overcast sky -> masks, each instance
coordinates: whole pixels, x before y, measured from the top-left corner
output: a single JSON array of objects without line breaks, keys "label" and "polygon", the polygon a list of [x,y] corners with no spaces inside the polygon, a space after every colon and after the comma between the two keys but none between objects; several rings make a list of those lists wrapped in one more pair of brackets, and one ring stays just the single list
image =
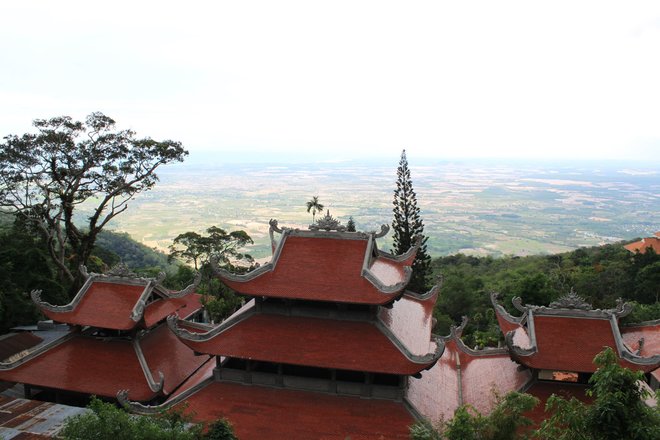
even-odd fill
[{"label": "overcast sky", "polygon": [[660,150],[660,1],[452,2],[269,1],[259,2],[36,1],[18,0],[0,2],[0,135],[29,131],[32,119],[65,114],[80,118],[96,110],[115,118],[121,128],[133,128],[141,135],[179,140],[192,152],[210,151],[222,156],[287,157],[300,152],[328,159],[397,156],[403,147],[416,157],[478,157],[656,159]]}]

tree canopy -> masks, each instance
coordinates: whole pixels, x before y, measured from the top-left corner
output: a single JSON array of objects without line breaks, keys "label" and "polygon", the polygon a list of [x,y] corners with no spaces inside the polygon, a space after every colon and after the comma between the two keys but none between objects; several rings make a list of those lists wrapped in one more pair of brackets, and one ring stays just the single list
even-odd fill
[{"label": "tree canopy", "polygon": [[[151,189],[157,181],[156,169],[161,165],[182,160],[188,154],[178,141],[156,141],[150,138],[137,138],[133,130],[116,130],[114,120],[98,111],[89,115],[84,122],[74,120],[68,116],[55,117],[47,120],[37,119],[33,124],[38,132],[5,136],[0,151],[0,206],[26,219],[45,239],[50,256],[57,267],[60,280],[75,285],[78,278],[76,269],[81,264],[86,264],[92,252],[97,235],[115,217],[127,209],[127,203],[138,193]],[[82,212],[89,215],[83,221]]]},{"label": "tree canopy", "polygon": [[421,240],[421,245],[412,266],[413,274],[407,288],[419,292],[424,292],[429,289],[431,269],[430,270],[431,258],[427,252],[427,244],[428,237],[424,236],[424,227],[413,186],[405,151],[403,149],[397,171],[396,187],[394,191],[393,208],[394,217],[392,222],[393,234],[393,251],[397,254],[405,253],[414,245],[416,240]]},{"label": "tree canopy", "polygon": [[324,207],[324,205],[320,203],[319,198],[318,196],[313,196],[311,200],[306,203],[307,212],[309,213],[311,211],[313,215],[313,222],[311,223],[314,223],[315,219],[315,214],[322,211]]}]

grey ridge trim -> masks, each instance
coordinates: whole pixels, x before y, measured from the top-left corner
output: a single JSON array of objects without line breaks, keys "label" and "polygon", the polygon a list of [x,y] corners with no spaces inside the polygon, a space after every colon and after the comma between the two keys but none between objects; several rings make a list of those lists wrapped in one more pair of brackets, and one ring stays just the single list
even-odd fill
[{"label": "grey ridge trim", "polygon": [[497,314],[511,324],[522,325],[526,318],[526,314],[527,310],[525,308],[524,314],[520,317],[516,317],[508,313],[508,312],[498,301],[500,293],[492,291],[489,296],[490,296],[491,303]]},{"label": "grey ridge trim", "polygon": [[169,291],[163,287],[159,284],[156,286],[159,293],[163,296],[170,299],[180,298],[185,296],[194,292],[201,280],[202,276],[201,272],[197,272],[194,278],[193,283],[187,286],[183,289],[179,291]]},{"label": "grey ridge trim", "polygon": [[660,354],[657,354],[650,357],[643,357],[631,352],[629,348],[625,345],[618,326],[617,317],[613,315],[610,318],[610,322],[615,340],[615,341],[620,358],[624,359],[637,365],[648,366],[652,366],[660,364]]},{"label": "grey ridge trim", "polygon": [[135,305],[132,310],[130,317],[134,322],[138,322],[142,318],[146,304],[148,298],[154,289],[155,285],[155,281],[152,280],[148,282]]},{"label": "grey ridge trim", "polygon": [[417,364],[424,364],[435,363],[443,355],[445,348],[445,342],[440,338],[434,337],[436,344],[436,349],[434,352],[423,355],[416,355],[410,352],[409,350],[383,322],[380,318],[377,318],[375,325],[397,348],[410,362]]},{"label": "grey ridge trim", "polygon": [[533,310],[538,316],[552,316],[575,317],[598,319],[607,319],[613,316],[620,318],[629,314],[632,310],[632,305],[625,302],[620,298],[616,301],[617,305],[614,309],[594,309],[572,290],[568,294],[553,302],[548,306],[522,305],[522,299],[518,297],[513,298],[512,303],[516,308],[524,313]]},{"label": "grey ridge trim", "polygon": [[130,390],[127,389],[118,391],[116,398],[121,405],[126,408],[132,413],[142,415],[151,415],[160,413],[184,401],[192,395],[213,382],[214,380],[213,376],[212,376],[172,398],[163,404],[157,405],[145,405],[138,402],[130,401],[128,397]]},{"label": "grey ridge trim", "polygon": [[404,293],[404,295],[414,299],[423,301],[428,299],[439,293],[442,283],[440,279],[430,290],[422,294],[407,290]]},{"label": "grey ridge trim", "polygon": [[404,261],[408,259],[419,250],[422,242],[421,236],[416,236],[414,244],[404,253],[399,255],[395,255],[378,249],[378,256],[382,257],[386,259],[399,262]]},{"label": "grey ridge trim", "polygon": [[386,294],[390,294],[398,292],[402,290],[410,281],[412,274],[412,269],[407,266],[403,268],[404,272],[404,280],[398,283],[389,286],[385,285],[368,269],[362,271],[362,276],[366,279],[378,290],[382,293]]},{"label": "grey ridge trim", "polygon": [[44,301],[41,298],[42,290],[32,290],[30,295],[33,302],[40,308],[53,312],[59,313],[72,311],[80,302],[96,277],[87,275],[86,268],[83,273],[86,277],[86,281],[71,302],[65,305],[54,305]]},{"label": "grey ridge trim", "polygon": [[439,336],[445,343],[454,339],[458,349],[467,354],[474,357],[500,355],[504,354],[508,355],[510,351],[506,348],[486,348],[478,350],[468,347],[462,340],[462,334],[469,320],[467,316],[463,316],[460,326],[452,325],[450,328],[450,334],[447,336]]},{"label": "grey ridge trim", "polygon": [[167,325],[174,334],[181,339],[198,342],[208,341],[220,333],[256,314],[256,306],[254,306],[249,310],[247,310],[237,316],[231,317],[215,327],[201,326],[185,320],[186,324],[194,327],[207,330],[205,333],[199,333],[191,332],[178,326],[179,318],[175,315],[170,315],[167,319]]},{"label": "grey ridge trim", "polygon": [[148,385],[152,392],[161,393],[163,389],[164,383],[164,376],[162,372],[158,371],[159,378],[159,382],[156,382],[150,370],[141,348],[140,341],[145,334],[146,333],[142,331],[137,334],[135,339],[133,341],[133,347],[135,351],[144,375],[147,381]]},{"label": "grey ridge trim", "polygon": [[62,337],[44,344],[39,345],[28,350],[20,357],[10,362],[0,362],[0,371],[7,371],[18,367],[63,343],[73,338],[75,332],[70,332]]},{"label": "grey ridge trim", "polygon": [[505,341],[508,348],[516,355],[522,357],[527,357],[532,355],[538,352],[538,348],[536,339],[535,335],[534,318],[534,310],[529,309],[527,313],[527,333],[530,340],[530,348],[526,349],[515,345],[513,341],[513,338],[515,331],[508,332],[505,336]]}]

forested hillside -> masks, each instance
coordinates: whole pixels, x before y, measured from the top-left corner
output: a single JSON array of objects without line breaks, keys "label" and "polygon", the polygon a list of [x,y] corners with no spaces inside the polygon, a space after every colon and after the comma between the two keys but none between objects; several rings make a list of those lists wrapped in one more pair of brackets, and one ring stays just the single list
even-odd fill
[{"label": "forested hillside", "polygon": [[546,305],[567,293],[572,289],[596,308],[614,308],[617,297],[636,303],[633,312],[624,319],[624,324],[660,318],[660,256],[650,253],[633,255],[622,247],[624,242],[591,248],[581,248],[571,252],[542,256],[492,258],[468,256],[459,254],[434,259],[432,265],[435,276],[442,274],[444,279],[435,312],[437,334],[448,334],[450,325],[459,323],[463,315],[469,316],[470,322],[464,334],[469,346],[496,345],[501,337],[489,296],[490,292],[498,292],[502,303],[512,314],[519,315],[510,302],[513,297],[520,296],[525,304]]}]

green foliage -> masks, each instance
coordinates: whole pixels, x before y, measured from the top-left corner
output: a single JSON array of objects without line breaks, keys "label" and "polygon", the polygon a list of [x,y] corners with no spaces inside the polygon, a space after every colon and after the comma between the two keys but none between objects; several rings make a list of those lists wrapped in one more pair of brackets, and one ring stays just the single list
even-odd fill
[{"label": "green foliage", "polygon": [[660,438],[660,409],[648,407],[641,399],[645,395],[638,385],[638,381],[643,380],[643,373],[635,372],[620,366],[616,355],[610,347],[594,357],[594,362],[599,368],[590,379],[591,388],[589,392],[594,398],[593,404],[587,405],[574,398],[567,400],[554,395],[547,401],[546,412],[553,414],[542,425],[536,434],[540,439],[565,440],[647,440]]},{"label": "green foliage", "polygon": [[202,425],[190,425],[189,418],[178,412],[163,413],[155,417],[134,416],[110,403],[106,403],[93,397],[88,407],[91,411],[67,419],[65,426],[60,435],[64,440],[86,440],[90,439],[103,440],[157,440],[161,439],[180,440],[193,440],[202,438]]},{"label": "green foliage", "polygon": [[248,254],[241,253],[240,250],[248,244],[253,244],[252,238],[244,231],[240,230],[228,232],[221,228],[214,226],[210,226],[206,231],[207,235],[202,235],[195,232],[188,232],[181,234],[174,238],[173,243],[170,247],[170,260],[177,258],[183,259],[184,261],[193,263],[196,270],[209,261],[212,256],[217,259],[219,264],[230,265],[241,263],[245,263],[252,264],[255,260]]},{"label": "green foliage", "polygon": [[350,216],[348,221],[347,224],[347,231],[350,232],[356,232],[356,225],[354,220],[352,216]]},{"label": "green foliage", "polygon": [[318,196],[313,196],[311,200],[306,203],[307,212],[309,213],[311,211],[313,215],[313,219],[312,223],[314,223],[315,219],[315,214],[322,211],[324,207],[324,205],[320,203]]},{"label": "green foliage", "polygon": [[546,305],[569,292],[572,288],[596,308],[612,308],[619,297],[634,304],[633,313],[622,320],[623,324],[652,320],[660,318],[660,304],[657,300],[659,285],[660,257],[653,253],[633,255],[623,248],[623,243],[618,243],[599,247],[578,249],[572,252],[547,256],[511,257],[496,258],[470,256],[459,254],[433,259],[432,266],[434,275],[442,274],[444,278],[443,287],[434,311],[434,316],[438,323],[434,331],[441,334],[447,334],[450,324],[459,322],[463,314],[471,319],[463,335],[464,341],[470,346],[496,345],[502,337],[493,312],[489,297],[490,292],[495,291],[501,293],[501,303],[514,315],[520,313],[512,307],[511,299],[519,295],[525,304]]},{"label": "green foliage", "polygon": [[162,271],[167,269],[174,270],[168,260],[168,256],[162,253],[132,239],[129,234],[110,231],[101,231],[98,235],[93,255],[98,257],[102,260],[105,267],[109,268],[121,261],[134,271],[153,267],[157,267]]},{"label": "green foliage", "polygon": [[205,439],[214,440],[237,440],[237,437],[235,436],[233,428],[229,421],[225,419],[219,419],[210,425],[206,434],[204,437]]},{"label": "green foliage", "polygon": [[[168,141],[157,142],[149,138],[137,139],[132,130],[116,131],[114,120],[98,112],[89,115],[84,122],[76,121],[66,115],[45,120],[35,120],[33,124],[38,132],[5,136],[0,149],[0,205],[24,219],[42,235],[61,282],[72,283],[75,291],[81,280],[77,270],[79,264],[87,264],[99,233],[111,220],[127,208],[127,202],[140,192],[151,189],[157,181],[156,169],[163,164],[182,160],[187,153],[178,142]],[[92,210],[83,228],[80,224],[79,205]]]},{"label": "green foliage", "polygon": [[417,205],[416,194],[413,188],[410,171],[406,157],[405,150],[403,150],[397,171],[397,178],[393,201],[393,220],[392,224],[393,234],[393,252],[397,254],[406,253],[415,243],[417,239],[422,241],[412,266],[413,272],[408,288],[413,291],[425,293],[430,288],[431,258],[428,254],[427,249],[428,237],[424,237],[424,228],[423,221],[420,216],[420,209]]},{"label": "green foliage", "polygon": [[529,395],[515,392],[511,392],[503,396],[496,396],[497,404],[489,415],[480,414],[477,410],[469,405],[464,405],[457,408],[452,419],[448,421],[441,421],[437,429],[426,421],[419,422],[411,427],[411,439],[416,440],[504,440],[525,439],[529,437],[521,428],[530,426],[532,421],[523,415],[538,405],[538,399]]}]

